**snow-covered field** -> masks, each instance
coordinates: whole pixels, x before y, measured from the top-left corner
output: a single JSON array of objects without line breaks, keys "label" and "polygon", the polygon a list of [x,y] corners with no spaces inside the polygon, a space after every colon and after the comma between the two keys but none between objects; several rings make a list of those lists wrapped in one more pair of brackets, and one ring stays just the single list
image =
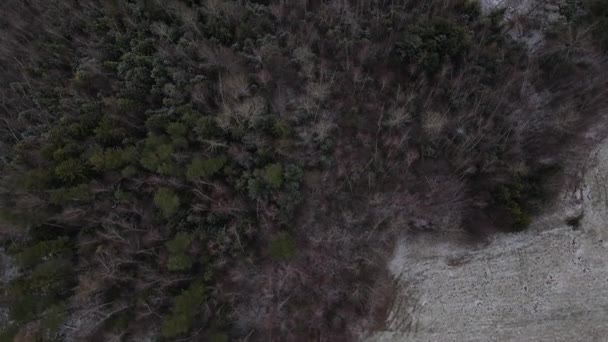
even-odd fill
[{"label": "snow-covered field", "polygon": [[[404,287],[395,302],[386,329],[371,336],[370,341],[608,341],[608,141],[604,141],[587,159],[584,182],[579,188],[564,194],[561,203],[537,220],[529,230],[523,233],[498,235],[489,244],[482,246],[467,246],[458,242],[458,236],[425,236],[402,240],[389,267]],[[568,226],[565,221],[583,213],[579,227]]]}]

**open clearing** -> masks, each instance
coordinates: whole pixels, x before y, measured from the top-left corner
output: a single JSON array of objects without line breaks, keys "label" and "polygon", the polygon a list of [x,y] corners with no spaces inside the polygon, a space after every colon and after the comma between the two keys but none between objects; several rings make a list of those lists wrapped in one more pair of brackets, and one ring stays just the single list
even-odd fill
[{"label": "open clearing", "polygon": [[[385,330],[372,336],[369,341],[604,341],[608,338],[608,231],[608,144],[605,140],[588,158],[584,184],[562,196],[561,203],[537,219],[530,230],[523,233],[498,235],[490,242],[482,246],[467,246],[459,242],[459,236],[423,236],[405,239],[401,242],[389,267],[404,287],[396,300]],[[575,226],[572,218],[582,215],[579,223]]]}]

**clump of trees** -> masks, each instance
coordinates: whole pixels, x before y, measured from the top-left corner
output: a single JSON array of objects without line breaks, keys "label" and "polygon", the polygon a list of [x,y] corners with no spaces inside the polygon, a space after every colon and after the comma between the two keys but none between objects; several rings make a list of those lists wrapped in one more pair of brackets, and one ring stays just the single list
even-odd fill
[{"label": "clump of trees", "polygon": [[[592,121],[607,98],[602,79],[608,70],[598,53],[606,49],[606,8],[602,1],[564,2],[560,19],[547,29],[544,48],[531,52],[510,34],[512,22],[504,21],[504,10],[482,15],[478,2],[466,0],[400,1],[229,1],[87,0],[75,2],[4,0],[0,5],[0,224],[2,243],[19,272],[3,285],[3,300],[8,303],[8,318],[2,325],[1,339],[90,340],[182,339],[216,341],[241,340],[352,340],[383,324],[393,284],[384,265],[399,234],[466,229],[473,233],[524,230],[541,204],[550,198],[548,170],[564,163],[557,152]],[[523,25],[536,25],[531,18],[519,18]]]}]

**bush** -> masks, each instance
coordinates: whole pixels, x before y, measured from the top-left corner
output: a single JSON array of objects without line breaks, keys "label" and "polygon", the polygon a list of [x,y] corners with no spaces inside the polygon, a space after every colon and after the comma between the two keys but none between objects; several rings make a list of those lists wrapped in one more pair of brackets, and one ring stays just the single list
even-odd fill
[{"label": "bush", "polygon": [[539,182],[535,177],[526,177],[518,176],[510,183],[501,185],[499,189],[499,202],[508,212],[510,216],[512,227],[515,231],[520,231],[525,229],[530,225],[532,212],[536,203],[543,198],[544,194]]},{"label": "bush", "polygon": [[207,116],[201,116],[198,120],[196,125],[194,131],[198,140],[202,142],[203,141],[220,137],[222,134],[222,130],[218,126],[214,118]]},{"label": "bush", "polygon": [[40,190],[44,189],[48,187],[52,181],[53,177],[53,171],[48,169],[35,169],[26,172],[19,176],[16,182],[19,187],[28,190]]},{"label": "bush", "polygon": [[184,232],[179,232],[172,240],[167,242],[166,245],[170,253],[170,254],[167,266],[170,271],[182,271],[189,270],[192,266],[192,259],[187,253],[192,241],[192,235]]},{"label": "bush", "polygon": [[82,146],[74,143],[70,143],[58,148],[54,151],[52,156],[55,161],[61,161],[66,160],[72,158],[78,158],[82,151]]},{"label": "bush", "polygon": [[281,164],[275,163],[276,164],[271,164],[265,167],[263,174],[263,178],[265,182],[275,189],[279,189],[283,182],[283,169]]},{"label": "bush", "polygon": [[89,188],[87,184],[81,184],[76,186],[67,188],[63,188],[51,191],[50,202],[56,204],[62,205],[67,204],[71,202],[81,202],[91,200],[94,196],[90,193]]},{"label": "bush", "polygon": [[280,213],[280,218],[282,222],[287,224],[293,217],[293,214],[297,206],[300,202],[302,198],[302,195],[300,191],[301,182],[303,177],[303,169],[296,165],[290,164],[286,166],[284,173],[284,178],[282,190],[277,196],[276,201],[279,207]]},{"label": "bush", "polygon": [[226,163],[228,159],[225,155],[222,155],[217,157],[211,158],[204,160],[200,158],[195,158],[192,162],[188,167],[186,174],[188,180],[193,181],[200,177],[210,177],[216,174],[223,168]]},{"label": "bush", "polygon": [[120,169],[134,160],[136,155],[133,147],[124,148],[112,148],[98,151],[89,158],[89,162],[96,170],[101,171],[110,171]]},{"label": "bush", "polygon": [[65,305],[60,304],[56,304],[47,309],[43,314],[43,317],[41,321],[41,327],[44,331],[46,336],[49,337],[55,334],[59,329],[65,321],[68,313]]},{"label": "bush", "polygon": [[192,258],[188,255],[181,253],[183,254],[178,254],[170,255],[167,263],[167,267],[169,271],[184,271],[189,270],[192,266]]},{"label": "bush", "polygon": [[295,241],[289,233],[285,232],[280,232],[272,241],[270,244],[270,254],[273,259],[277,261],[285,261],[290,259],[294,257],[296,253],[296,246]]},{"label": "bush", "polygon": [[200,282],[194,282],[188,289],[183,291],[180,295],[176,297],[173,306],[171,315],[165,318],[162,327],[162,333],[164,337],[171,338],[187,333],[191,328],[200,307],[203,303],[205,298],[205,286]]},{"label": "bush", "polygon": [[55,240],[40,241],[30,246],[25,247],[19,250],[15,255],[16,260],[22,268],[31,268],[44,259],[50,257],[56,256],[68,250],[69,250],[69,241],[67,237],[61,237]]},{"label": "bush", "polygon": [[74,183],[74,182],[86,179],[87,175],[88,169],[85,163],[78,159],[69,159],[60,163],[55,167],[54,172],[56,177],[65,183]]},{"label": "bush", "polygon": [[178,254],[187,252],[188,249],[192,241],[192,235],[184,232],[180,232],[176,234],[174,238],[166,243],[168,250],[173,254]]},{"label": "bush", "polygon": [[48,213],[43,211],[34,211],[16,212],[13,210],[9,210],[4,208],[0,208],[0,222],[6,223],[27,228],[31,228],[36,227],[42,225],[46,221],[48,217]]},{"label": "bush", "polygon": [[11,301],[9,309],[11,319],[21,322],[25,322],[33,319],[46,309],[53,305],[58,304],[60,299],[73,284],[71,274],[73,266],[67,259],[59,258],[54,258],[43,262],[34,267],[30,274],[25,275],[12,282],[8,292],[11,296]]},{"label": "bush", "polygon": [[127,137],[127,133],[123,127],[123,125],[117,122],[106,117],[99,124],[97,128],[95,128],[94,133],[95,138],[100,144],[109,146],[116,145],[120,143]]},{"label": "bush", "polygon": [[165,188],[160,188],[155,195],[154,200],[155,205],[160,209],[165,217],[168,217],[176,213],[180,205],[180,201],[178,196],[171,189]]},{"label": "bush", "polygon": [[16,341],[14,339],[18,332],[19,332],[19,326],[15,324],[11,324],[0,328],[0,342],[12,342]]},{"label": "bush", "polygon": [[455,23],[447,19],[439,17],[435,17],[427,21],[420,22],[415,25],[408,28],[396,45],[396,51],[403,62],[410,63],[414,63],[418,65],[429,74],[433,74],[439,71],[445,60],[450,59],[455,60],[463,56],[469,47],[471,39],[466,28]]},{"label": "bush", "polygon": [[228,336],[226,334],[222,333],[217,333],[217,332],[209,335],[209,342],[228,342],[229,340]]},{"label": "bush", "polygon": [[175,176],[180,174],[180,171],[172,157],[175,150],[174,146],[171,142],[168,137],[164,136],[150,135],[145,141],[140,161],[142,166],[146,169],[153,172],[157,172],[164,175],[170,175]]}]

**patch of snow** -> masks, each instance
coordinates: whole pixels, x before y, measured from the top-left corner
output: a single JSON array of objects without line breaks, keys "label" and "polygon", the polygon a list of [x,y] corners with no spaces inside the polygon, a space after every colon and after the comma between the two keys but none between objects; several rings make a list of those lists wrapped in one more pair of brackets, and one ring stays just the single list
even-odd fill
[{"label": "patch of snow", "polygon": [[[588,170],[584,176],[584,185],[574,192],[564,194],[562,202],[552,211],[539,218],[527,232],[498,235],[486,245],[473,247],[458,243],[459,235],[454,233],[439,236],[421,235],[404,239],[400,244],[389,266],[390,270],[401,283],[402,291],[396,298],[385,331],[375,333],[368,341],[605,341],[608,331],[605,321],[608,310],[608,169],[608,139],[586,160]],[[575,229],[565,224],[567,219],[584,212],[579,228]]]}]

